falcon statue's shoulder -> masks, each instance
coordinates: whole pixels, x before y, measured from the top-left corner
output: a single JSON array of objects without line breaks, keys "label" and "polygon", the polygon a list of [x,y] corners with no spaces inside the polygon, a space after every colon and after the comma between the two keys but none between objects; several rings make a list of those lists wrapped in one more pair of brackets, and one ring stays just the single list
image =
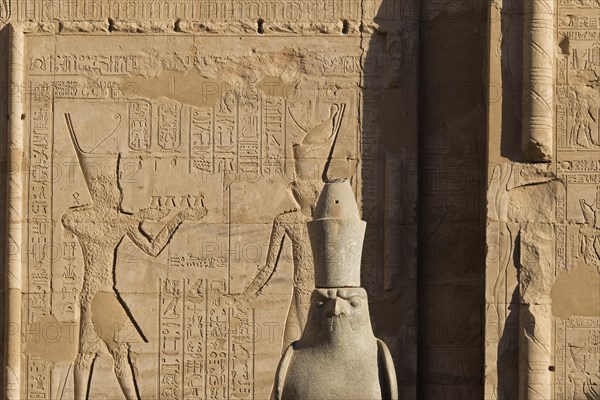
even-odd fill
[{"label": "falcon statue's shoulder", "polygon": [[381,340],[377,338],[378,353],[378,357],[380,368],[380,376],[382,380],[382,396],[383,400],[398,400],[398,390],[394,365],[391,354],[385,343]]}]

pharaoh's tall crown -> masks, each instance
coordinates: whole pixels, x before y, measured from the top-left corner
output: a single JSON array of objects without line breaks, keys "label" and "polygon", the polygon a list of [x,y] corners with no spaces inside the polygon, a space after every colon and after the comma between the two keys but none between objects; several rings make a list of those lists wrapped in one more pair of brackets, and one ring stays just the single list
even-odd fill
[{"label": "pharaoh's tall crown", "polygon": [[115,153],[109,153],[97,150],[100,146],[110,135],[97,144],[90,150],[84,150],[80,144],[79,137],[78,139],[70,113],[64,115],[68,132],[87,186],[89,190],[91,180],[101,175],[116,179],[119,166],[120,155],[117,148],[111,149]]},{"label": "pharaoh's tall crown", "polygon": [[366,227],[366,222],[360,219],[358,208],[349,180],[337,180],[325,184],[318,201],[312,221],[307,224],[313,252],[315,271],[315,287],[320,288],[349,287],[360,287],[360,275],[362,250]]}]

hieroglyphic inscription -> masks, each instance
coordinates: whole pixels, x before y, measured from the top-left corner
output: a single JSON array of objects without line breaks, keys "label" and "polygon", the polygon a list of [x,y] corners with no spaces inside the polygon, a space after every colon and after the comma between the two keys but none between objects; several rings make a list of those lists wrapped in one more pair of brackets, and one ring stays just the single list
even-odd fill
[{"label": "hieroglyphic inscription", "polygon": [[[134,151],[148,151],[156,142],[161,151],[177,151],[182,143],[180,122],[184,115],[189,115],[187,124],[189,128],[189,150],[190,169],[213,173],[224,173],[283,174],[285,162],[286,135],[284,128],[286,107],[285,100],[280,98],[269,99],[264,96],[256,96],[256,103],[248,104],[238,107],[239,96],[232,91],[224,95],[217,107],[205,107],[183,106],[175,102],[162,102],[157,104],[141,99],[135,99],[129,103],[129,147]],[[157,114],[157,123],[152,120],[153,112]]]},{"label": "hieroglyphic inscription", "polygon": [[[143,0],[133,0],[125,2],[113,0],[89,0],[82,2],[70,0],[28,0],[18,2],[16,16],[19,21],[30,20],[40,21],[57,19],[66,20],[100,20],[110,17],[117,20],[137,19],[151,21],[167,21],[177,19],[223,22],[242,20],[254,20],[259,17],[271,20],[281,20],[293,22],[304,22],[308,21],[331,22],[346,18],[360,18],[361,2],[357,0],[321,0],[297,1],[247,0],[243,1],[227,0],[222,1],[212,0],[177,0],[161,3]],[[388,11],[395,15],[400,13],[401,9]]]},{"label": "hieroglyphic inscription", "polygon": [[181,120],[181,105],[172,101],[166,101],[158,106],[158,145],[164,150],[176,150],[179,146],[181,142],[181,132],[180,128]]},{"label": "hieroglyphic inscription", "polygon": [[51,399],[50,391],[51,369],[50,363],[40,358],[34,357],[28,357],[27,370],[27,391],[28,395],[27,400],[32,400]]},{"label": "hieroglyphic inscription", "polygon": [[132,150],[146,150],[149,148],[151,141],[151,134],[150,130],[151,126],[151,106],[149,102],[142,100],[138,100],[130,103],[129,106],[129,145]]},{"label": "hieroglyphic inscription", "polygon": [[[41,54],[35,53],[29,55],[26,61],[26,67],[31,75],[61,77],[82,74],[96,74],[106,77],[116,78],[130,76],[149,76],[148,66],[159,65],[166,71],[188,72],[196,68],[202,68],[204,63],[212,59],[199,49],[184,51],[180,50],[172,51],[165,51],[160,54],[139,51],[102,53],[90,52],[63,52],[51,54],[45,53]],[[328,53],[315,53],[310,55],[319,63],[314,65],[315,71],[325,76],[349,78],[359,78],[361,71],[361,57],[356,55],[344,55]],[[383,60],[376,54],[373,59],[368,61],[376,67],[381,67]],[[99,84],[109,85],[100,80],[89,82],[84,85],[94,88]],[[266,92],[273,90],[277,85],[272,82],[266,82],[268,88]],[[295,94],[288,87],[288,98]],[[71,86],[74,81],[70,81]]]},{"label": "hieroglyphic inscription", "polygon": [[238,97],[232,92],[226,92],[223,97],[215,113],[215,161],[217,172],[233,173],[237,173],[238,159],[237,138],[238,134],[237,117],[237,107]]},{"label": "hieroglyphic inscription", "polygon": [[226,280],[215,280],[210,282],[208,287],[210,298],[208,299],[207,312],[207,336],[206,340],[207,356],[207,394],[209,399],[228,399],[229,386],[228,382],[229,368],[229,337],[228,333],[229,323],[229,309],[222,303],[223,299],[222,296],[225,292],[226,288]]},{"label": "hieroglyphic inscription", "polygon": [[[381,254],[379,232],[376,228],[379,221],[379,212],[378,193],[380,189],[380,184],[377,179],[367,179],[363,180],[360,206],[363,218],[367,223],[366,233],[363,247],[364,253],[370,255],[363,258],[363,267],[361,273],[362,284],[368,292],[370,298],[378,298],[378,276],[376,266],[378,262],[377,255]],[[361,174],[365,177],[374,177],[379,176],[380,167],[380,141],[381,129],[379,123],[379,103],[377,94],[366,93],[362,95],[363,121],[363,133],[361,137],[361,150],[363,158]]]},{"label": "hieroglyphic inscription", "polygon": [[133,73],[138,69],[140,64],[144,59],[142,55],[120,54],[103,55],[91,54],[87,55],[66,53],[60,54],[50,54],[35,56],[31,56],[28,60],[28,69],[33,74],[41,75],[45,74],[68,75],[89,72],[98,72],[105,76],[121,76]]},{"label": "hieroglyphic inscription", "polygon": [[260,153],[262,136],[261,121],[262,123],[261,113],[262,109],[259,95],[256,93],[241,100],[239,106],[239,154],[240,172],[245,173],[258,173],[262,168],[260,162],[262,158]]},{"label": "hieroglyphic inscription", "polygon": [[[253,340],[253,322],[246,312],[228,306],[225,301],[226,281],[219,279],[168,279],[160,281],[160,333],[159,366],[159,399],[214,399],[225,400],[230,398],[253,399],[253,356],[248,349]],[[175,257],[177,263],[187,257]]]},{"label": "hieroglyphic inscription", "polygon": [[206,359],[205,344],[203,340],[206,336],[206,303],[207,287],[206,280],[199,279],[186,290],[183,300],[184,326],[183,389],[183,399],[195,399],[202,398],[205,393],[205,365],[204,360]]},{"label": "hieroglyphic inscription", "polygon": [[28,323],[37,322],[41,316],[49,314],[51,308],[50,297],[51,287],[52,231],[51,211],[52,191],[51,183],[52,177],[52,106],[50,102],[50,87],[42,82],[34,84],[31,100],[30,129],[30,160],[31,166],[29,174],[29,227],[28,253],[29,273],[28,280],[29,306]]},{"label": "hieroglyphic inscription", "polygon": [[160,330],[159,361],[159,393],[158,398],[163,399],[177,399],[181,397],[182,385],[182,380],[181,376],[183,368],[182,365],[183,330],[182,311],[182,282],[178,280],[172,280],[166,279],[161,285],[160,291],[161,295],[160,301],[159,332]]},{"label": "hieroglyphic inscription", "polygon": [[[189,128],[189,157],[191,169],[212,173],[249,173],[268,176],[281,175],[285,170],[286,148],[288,144],[285,129],[285,117],[287,106],[285,99],[258,95],[253,99],[257,102],[251,104],[247,102],[238,106],[239,95],[233,92],[227,92],[223,97],[218,106],[210,107],[183,106],[174,102],[170,102],[155,104],[142,99],[135,99],[129,103],[129,147],[134,151],[147,151],[153,147],[152,143],[157,143],[161,151],[176,151],[181,145],[181,129],[180,122],[184,117],[179,116],[189,115],[187,124]],[[152,114],[157,113],[158,122],[153,122]]]},{"label": "hieroglyphic inscription", "polygon": [[[578,11],[582,9],[571,9],[570,12],[576,12],[576,14],[562,13],[561,18],[558,19],[558,28],[563,35],[571,40],[598,40],[600,37],[600,17],[592,13],[592,14]],[[588,61],[593,61],[594,53],[593,51],[589,56]],[[567,11],[566,5],[560,11]]]},{"label": "hieroglyphic inscription", "polygon": [[284,99],[275,97],[264,99],[263,105],[264,109],[263,128],[265,139],[263,159],[263,171],[268,174],[282,174],[284,166],[282,162],[282,157],[285,147],[284,117],[286,108]]},{"label": "hieroglyphic inscription", "polygon": [[227,267],[227,259],[221,256],[217,257],[212,256],[210,257],[198,257],[191,255],[185,256],[173,256],[169,257],[169,267],[176,269],[181,269],[189,271],[193,271],[197,270],[206,269],[223,268]]},{"label": "hieroglyphic inscription", "polygon": [[555,236],[556,240],[556,244],[555,248],[556,254],[555,253],[556,259],[555,274],[557,275],[561,273],[566,271],[568,253],[567,236],[567,227],[563,224],[559,224],[555,226],[556,231]]},{"label": "hieroglyphic inscription", "polygon": [[208,107],[200,108],[192,107],[190,114],[190,161],[191,167],[209,173],[213,173],[214,160],[213,159],[214,133],[213,109]]}]

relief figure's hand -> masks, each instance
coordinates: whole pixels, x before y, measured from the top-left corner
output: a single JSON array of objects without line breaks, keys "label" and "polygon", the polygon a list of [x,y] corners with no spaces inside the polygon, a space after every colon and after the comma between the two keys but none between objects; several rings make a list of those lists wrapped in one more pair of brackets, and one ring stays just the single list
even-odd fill
[{"label": "relief figure's hand", "polygon": [[158,221],[168,216],[172,211],[167,207],[161,206],[157,206],[159,207],[146,208],[139,211],[135,214],[135,219],[142,221]]},{"label": "relief figure's hand", "polygon": [[192,206],[189,206],[178,213],[179,217],[184,220],[195,221],[202,219],[207,214],[207,210],[204,204],[203,198],[201,198],[199,202]]}]

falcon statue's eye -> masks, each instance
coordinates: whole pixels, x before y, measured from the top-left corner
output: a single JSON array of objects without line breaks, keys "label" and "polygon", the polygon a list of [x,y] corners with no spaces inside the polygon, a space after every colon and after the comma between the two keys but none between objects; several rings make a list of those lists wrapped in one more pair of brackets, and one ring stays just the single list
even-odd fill
[{"label": "falcon statue's eye", "polygon": [[350,300],[350,302],[351,306],[355,308],[359,307],[361,304],[361,302],[359,298],[357,297],[355,297]]}]

